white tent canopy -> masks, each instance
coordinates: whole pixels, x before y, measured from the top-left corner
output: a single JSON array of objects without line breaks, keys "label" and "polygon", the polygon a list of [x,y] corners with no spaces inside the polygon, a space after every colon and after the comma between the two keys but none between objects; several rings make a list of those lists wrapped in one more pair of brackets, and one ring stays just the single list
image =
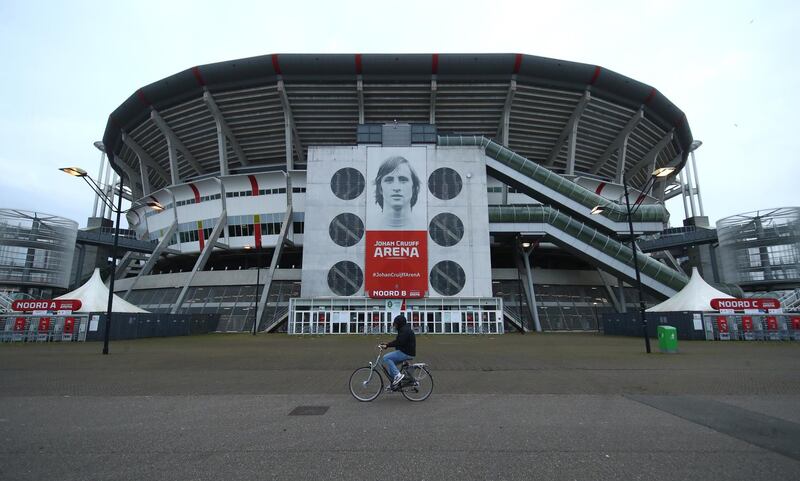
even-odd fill
[{"label": "white tent canopy", "polygon": [[711,311],[710,301],[715,298],[731,298],[733,297],[714,288],[705,282],[695,267],[693,268],[691,278],[684,288],[667,300],[646,310],[649,312],[671,312],[694,311]]},{"label": "white tent canopy", "polygon": [[[87,313],[90,312],[106,312],[107,308],[109,289],[103,282],[101,278],[99,269],[95,269],[93,274],[89,280],[82,286],[68,293],[58,297],[55,299],[76,299],[81,301],[82,306],[77,312]],[[128,302],[116,295],[113,298],[112,312],[133,313],[144,313],[148,312]]]}]

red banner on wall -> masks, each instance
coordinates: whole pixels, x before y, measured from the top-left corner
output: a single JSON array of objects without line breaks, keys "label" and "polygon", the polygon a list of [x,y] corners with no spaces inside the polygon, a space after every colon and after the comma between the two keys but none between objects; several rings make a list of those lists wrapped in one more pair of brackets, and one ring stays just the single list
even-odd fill
[{"label": "red banner on wall", "polygon": [[792,317],[791,320],[791,325],[793,330],[800,330],[800,317]]},{"label": "red banner on wall", "polygon": [[73,317],[66,317],[64,323],[63,332],[66,334],[72,334],[74,331],[75,318]]},{"label": "red banner on wall", "polygon": [[772,316],[768,316],[766,319],[767,325],[767,329],[770,331],[775,331],[779,330],[777,317]]},{"label": "red banner on wall", "polygon": [[718,328],[719,332],[725,334],[729,332],[729,327],[727,317],[723,316],[718,316],[717,319]]},{"label": "red banner on wall", "polygon": [[743,329],[745,332],[749,332],[753,331],[753,324],[752,317],[750,316],[743,316],[742,319],[742,323]]},{"label": "red banner on wall", "polygon": [[38,331],[41,332],[48,332],[50,328],[50,325],[51,321],[49,317],[43,317],[39,319],[38,327]]},{"label": "red banner on wall", "polygon": [[16,332],[23,331],[25,328],[25,324],[26,320],[22,317],[19,317],[15,319],[14,327],[14,331],[18,331]]},{"label": "red banner on wall", "polygon": [[365,290],[368,297],[375,298],[419,298],[424,297],[428,284],[427,273],[427,231],[366,231],[366,267]]}]

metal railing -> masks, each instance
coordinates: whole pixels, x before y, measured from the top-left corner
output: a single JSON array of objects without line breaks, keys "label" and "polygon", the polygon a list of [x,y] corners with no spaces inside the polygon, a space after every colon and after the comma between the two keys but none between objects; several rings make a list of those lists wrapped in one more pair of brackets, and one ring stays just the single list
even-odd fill
[{"label": "metal railing", "polygon": [[[547,224],[588,245],[597,249],[621,263],[629,266],[632,262],[632,253],[631,249],[618,241],[592,227],[569,216],[551,207],[542,205],[492,205],[488,207],[490,223],[538,223]],[[640,267],[641,274],[650,278],[676,291],[682,289],[688,281],[688,277],[684,274],[669,267],[643,253],[639,252],[637,256]]]},{"label": "metal railing", "polygon": [[[587,212],[597,206],[601,206],[603,210],[600,215],[618,223],[627,223],[628,219],[626,207],[603,197],[569,180],[491,140],[481,136],[439,136],[437,144],[441,146],[477,146],[483,148],[487,156],[503,164],[528,177],[532,180],[557,192],[571,199],[586,208]],[[665,222],[669,215],[665,207],[661,205],[640,205],[630,220],[634,222]]]}]

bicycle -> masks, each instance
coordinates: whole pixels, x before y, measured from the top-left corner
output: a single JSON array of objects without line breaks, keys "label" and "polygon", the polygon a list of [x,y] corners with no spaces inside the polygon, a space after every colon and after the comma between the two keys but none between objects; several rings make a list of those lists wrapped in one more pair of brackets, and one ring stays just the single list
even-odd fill
[{"label": "bicycle", "polygon": [[379,344],[377,358],[367,366],[356,369],[350,376],[349,385],[350,393],[360,402],[370,402],[377,398],[384,390],[384,376],[389,384],[385,391],[399,391],[408,401],[419,402],[426,400],[431,394],[433,390],[433,380],[426,363],[411,363],[405,360],[400,367],[405,376],[397,386],[392,386],[391,377],[382,360],[384,350]]}]

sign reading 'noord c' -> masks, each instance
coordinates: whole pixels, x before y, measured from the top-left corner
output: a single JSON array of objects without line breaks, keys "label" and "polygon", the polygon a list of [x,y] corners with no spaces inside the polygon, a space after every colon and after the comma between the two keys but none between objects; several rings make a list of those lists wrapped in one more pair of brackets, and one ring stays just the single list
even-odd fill
[{"label": "sign reading 'noord c'", "polygon": [[749,298],[745,299],[733,298],[715,298],[710,301],[710,305],[713,309],[718,310],[724,309],[727,310],[761,310],[776,309],[780,308],[780,301],[773,298]]}]

